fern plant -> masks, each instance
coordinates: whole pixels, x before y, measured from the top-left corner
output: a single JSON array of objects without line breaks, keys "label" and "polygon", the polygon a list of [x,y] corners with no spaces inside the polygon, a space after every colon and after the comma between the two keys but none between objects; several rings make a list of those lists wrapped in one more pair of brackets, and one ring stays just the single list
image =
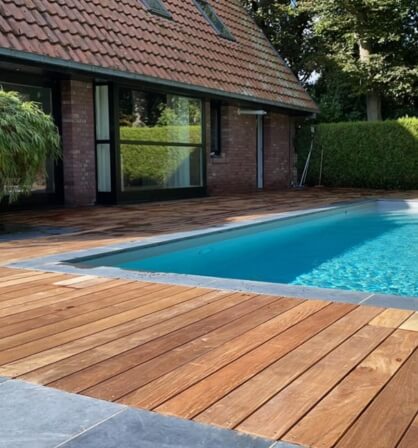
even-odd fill
[{"label": "fern plant", "polygon": [[48,157],[57,160],[60,156],[60,136],[51,116],[44,113],[37,103],[23,100],[21,96],[15,92],[0,91],[0,202],[5,196],[11,202],[21,195],[30,193],[33,184],[40,172],[45,173],[45,162]]}]

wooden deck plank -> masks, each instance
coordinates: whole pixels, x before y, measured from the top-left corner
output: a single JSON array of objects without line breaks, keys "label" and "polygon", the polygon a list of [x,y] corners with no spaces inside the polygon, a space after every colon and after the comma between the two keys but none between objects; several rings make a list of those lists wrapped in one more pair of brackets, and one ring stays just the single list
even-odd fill
[{"label": "wooden deck plank", "polygon": [[399,327],[404,330],[414,331],[418,331],[418,312],[416,312],[405,322]]},{"label": "wooden deck plank", "polygon": [[[185,363],[185,358],[190,357],[194,358],[203,352],[208,351],[212,345],[208,341],[215,339],[213,335],[220,328],[233,322],[237,324],[238,335],[241,327],[238,319],[245,317],[252,322],[257,322],[257,310],[266,309],[270,314],[274,308],[268,306],[273,301],[277,302],[278,308],[284,309],[287,303],[291,307],[290,302],[275,299],[267,296],[255,296],[234,306],[181,329],[124,353],[112,357],[106,361],[102,362],[99,369],[95,366],[90,370],[83,371],[71,378],[64,378],[58,385],[66,390],[71,383],[71,391],[83,384],[83,393],[87,395],[112,401],[145,384],[149,376],[144,375],[144,371],[152,365],[151,372],[153,379],[162,375],[162,368],[173,370],[181,352],[185,355],[180,359]],[[150,362],[144,367],[144,363],[158,357],[160,362]],[[182,351],[179,347],[186,345],[187,349]],[[202,341],[201,345],[197,344],[198,337]],[[52,383],[51,386],[55,387],[57,383]],[[92,387],[85,385],[90,383]],[[95,373],[93,378],[91,372]]]},{"label": "wooden deck plank", "polygon": [[370,325],[379,326],[388,328],[392,328],[396,329],[401,325],[414,313],[413,311],[398,309],[386,309],[386,310],[370,322]]},{"label": "wooden deck plank", "polygon": [[15,335],[49,325],[90,311],[99,309],[128,300],[149,291],[152,286],[150,285],[133,282],[125,284],[117,284],[112,288],[85,296],[79,297],[75,296],[70,306],[60,305],[62,306],[49,306],[44,314],[33,318],[32,316],[28,319],[14,323],[10,323],[0,329],[0,338]]},{"label": "wooden deck plank", "polygon": [[[3,368],[7,371],[19,372],[13,376],[22,375],[22,378],[43,383],[53,381],[58,372],[58,378],[64,376],[68,370],[62,371],[62,365],[57,362],[71,357],[69,363],[74,367],[74,355],[105,344],[114,341],[114,345],[125,348],[130,346],[134,347],[171,332],[187,324],[201,319],[209,312],[215,313],[224,306],[229,305],[228,301],[235,301],[236,297],[230,299],[230,295],[217,291],[205,292],[200,292],[200,296],[183,293],[172,297],[179,303],[175,306],[166,304],[164,309],[153,312],[141,310],[143,316],[108,329],[45,351],[24,359],[20,362],[12,363]],[[69,364],[64,362],[66,370]]]},{"label": "wooden deck plank", "polygon": [[320,400],[354,367],[383,341],[393,330],[381,327],[366,326],[354,335],[280,392],[248,418],[237,426],[237,430],[273,439],[279,439],[294,425],[302,418],[304,414]]},{"label": "wooden deck plank", "polygon": [[287,330],[289,328],[330,304],[328,302],[320,301],[307,301],[293,308],[218,348],[198,358],[194,361],[171,372],[121,398],[119,402],[126,404],[147,408],[154,408],[186,389],[195,383],[238,358],[248,352]]},{"label": "wooden deck plank", "polygon": [[253,377],[278,360],[352,310],[354,306],[347,304],[333,304],[313,315],[276,337],[231,363],[159,406],[155,410],[162,413],[179,416],[185,418],[192,418],[226,395],[234,389]]},{"label": "wooden deck plank", "polygon": [[177,287],[172,286],[172,295],[166,290],[166,298],[136,308],[132,310],[125,311],[97,321],[56,334],[53,338],[47,337],[7,350],[0,352],[0,366],[7,363],[9,367],[0,368],[0,373],[3,369],[17,372],[11,376],[17,376],[40,367],[46,362],[51,363],[106,342],[111,338],[118,338],[135,331],[136,325],[140,325],[138,320],[147,321],[146,317],[168,308],[173,308],[173,314],[198,306],[199,302],[183,303],[188,302],[202,295],[207,296],[210,301],[221,293],[212,293],[206,290],[193,289],[188,291],[178,291]]},{"label": "wooden deck plank", "polygon": [[[0,341],[0,351],[33,342],[43,338],[52,336],[77,327],[82,327],[90,323],[94,322],[126,312],[130,310],[134,311],[140,307],[157,301],[164,298],[166,294],[171,295],[182,291],[164,287],[160,285],[154,285],[154,288],[148,288],[132,291],[120,296],[118,301],[113,295],[113,303],[107,306],[102,304],[96,305],[96,301],[90,303],[79,307],[76,313],[68,313],[68,310],[62,312],[57,321],[39,326],[38,328],[30,329],[26,328],[27,321],[23,322],[24,331],[18,333],[7,337],[3,337]],[[84,335],[81,329],[79,336]],[[166,293],[163,293],[166,288]]]},{"label": "wooden deck plank", "polygon": [[375,350],[362,362],[294,427],[282,438],[287,441],[322,448],[332,447],[347,430],[368,405],[409,357],[418,346],[418,333],[399,330],[394,333]]},{"label": "wooden deck plank", "polygon": [[61,279],[68,278],[68,274],[50,273],[43,273],[35,272],[22,279],[22,278],[7,281],[0,283],[0,293],[7,293],[13,291],[18,291],[27,284],[34,286],[41,284],[45,284],[53,279]]},{"label": "wooden deck plank", "polygon": [[124,284],[117,280],[104,284],[97,285],[81,290],[75,290],[62,287],[59,290],[59,294],[54,293],[54,290],[49,290],[42,293],[36,292],[36,301],[31,301],[20,305],[18,309],[15,308],[6,310],[7,314],[3,315],[0,310],[0,326],[5,326],[29,320],[61,310],[66,307],[78,306],[79,300],[83,301],[94,300],[97,296],[101,294],[105,295],[107,291],[116,286]]},{"label": "wooden deck plank", "polygon": [[405,364],[401,368],[389,383],[347,432],[337,444],[336,447],[341,448],[367,448],[374,446],[381,448],[395,448],[413,421],[417,413],[418,407],[418,351],[415,351]]},{"label": "wooden deck plank", "polygon": [[184,326],[190,326],[201,321],[207,317],[216,314],[224,309],[228,309],[252,297],[250,295],[234,294],[223,294],[218,296],[219,303],[210,304],[213,298],[210,293],[199,298],[199,301],[192,302],[193,307],[179,312],[178,307],[165,313],[161,312],[158,319],[151,315],[151,321],[142,330],[139,326],[136,331],[123,337],[113,339],[86,352],[81,352],[61,361],[56,362],[30,373],[26,376],[33,381],[47,384],[79,371],[101,361],[131,350],[137,349],[141,356],[140,361],[145,361],[154,355],[152,348],[157,349],[162,339],[167,335],[173,335]]},{"label": "wooden deck plank", "polygon": [[418,412],[417,415],[414,420],[413,422],[403,437],[397,448],[416,448],[418,439]]},{"label": "wooden deck plank", "polygon": [[364,326],[372,319],[382,311],[378,308],[366,307],[359,307],[340,319],[335,323],[318,334],[269,367],[253,378],[234,390],[195,418],[195,420],[204,423],[213,424],[232,429],[242,422],[296,378],[311,367],[339,345],[349,338]]}]

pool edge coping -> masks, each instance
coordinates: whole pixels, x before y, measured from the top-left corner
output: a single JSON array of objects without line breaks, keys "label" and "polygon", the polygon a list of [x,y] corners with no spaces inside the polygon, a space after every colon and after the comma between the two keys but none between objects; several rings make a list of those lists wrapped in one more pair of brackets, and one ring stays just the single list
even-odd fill
[{"label": "pool edge coping", "polygon": [[285,297],[315,300],[323,300],[361,305],[380,306],[387,308],[397,308],[418,311],[418,297],[399,296],[386,294],[304,286],[247,280],[232,279],[185,274],[163,273],[157,273],[142,271],[133,271],[112,267],[77,267],[74,263],[81,260],[96,257],[104,254],[109,255],[140,248],[151,247],[175,241],[179,242],[201,236],[206,236],[284,220],[327,212],[331,212],[340,208],[360,206],[378,202],[410,202],[418,204],[418,200],[408,200],[380,198],[341,202],[317,208],[290,211],[272,214],[267,217],[246,220],[239,222],[222,224],[206,228],[183,232],[167,233],[151,237],[138,238],[122,243],[96,247],[74,251],[12,263],[4,267],[19,269],[27,269],[76,275],[87,275],[100,277],[194,287],[240,292],[274,295]]}]

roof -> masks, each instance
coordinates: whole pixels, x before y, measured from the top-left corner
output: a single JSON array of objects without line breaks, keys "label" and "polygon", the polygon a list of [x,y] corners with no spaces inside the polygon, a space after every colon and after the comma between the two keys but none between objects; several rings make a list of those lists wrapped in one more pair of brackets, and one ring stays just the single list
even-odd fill
[{"label": "roof", "polygon": [[1,0],[0,5],[0,55],[13,54],[24,59],[34,55],[44,56],[43,60],[57,64],[74,63],[83,68],[98,72],[102,69],[115,71],[120,75],[139,75],[151,80],[161,80],[185,87],[192,86],[210,92],[257,101],[282,107],[316,112],[317,107],[238,0],[209,0],[218,15],[234,36],[235,42],[222,38],[207,21],[193,0],[164,0],[164,5],[172,16],[172,20],[158,16],[148,11],[140,0]]}]

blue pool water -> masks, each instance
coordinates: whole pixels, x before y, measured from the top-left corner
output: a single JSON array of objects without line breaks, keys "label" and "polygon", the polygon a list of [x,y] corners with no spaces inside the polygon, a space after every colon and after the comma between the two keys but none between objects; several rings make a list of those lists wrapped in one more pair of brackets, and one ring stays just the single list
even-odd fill
[{"label": "blue pool water", "polygon": [[94,266],[112,266],[130,270],[184,274],[259,281],[390,294],[405,296],[418,296],[418,208],[402,202],[388,202],[371,202],[360,206],[340,208],[335,211],[284,220],[187,240],[182,242],[172,242],[151,248],[133,250],[83,261],[83,265]]}]

